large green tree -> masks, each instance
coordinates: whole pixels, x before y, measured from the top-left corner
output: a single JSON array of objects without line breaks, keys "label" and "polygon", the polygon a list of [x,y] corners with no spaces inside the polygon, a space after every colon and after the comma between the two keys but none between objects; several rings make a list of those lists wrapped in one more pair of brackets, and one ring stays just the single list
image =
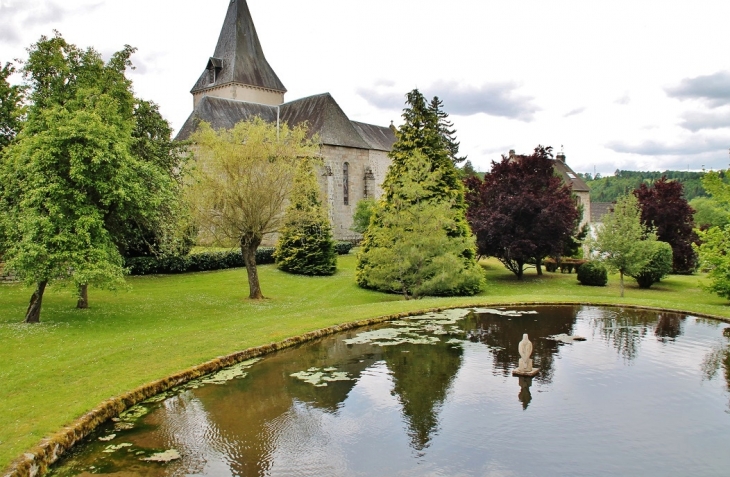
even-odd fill
[{"label": "large green tree", "polygon": [[413,153],[412,158],[405,162],[406,168],[401,180],[392,184],[392,199],[388,202],[382,201],[376,211],[377,221],[366,231],[370,246],[358,255],[359,267],[358,282],[361,286],[394,293],[402,293],[406,299],[430,295],[469,295],[477,293],[482,288],[483,272],[474,259],[465,257],[465,250],[473,251],[475,244],[472,236],[450,236],[450,232],[457,229],[452,202],[433,199],[430,190],[440,179],[441,171],[432,171],[429,159],[421,153]]},{"label": "large green tree", "polygon": [[11,143],[17,134],[22,126],[24,109],[23,104],[25,88],[23,85],[11,85],[8,78],[15,73],[16,69],[11,63],[6,63],[0,70],[0,152]]},{"label": "large green tree", "polygon": [[654,229],[644,226],[641,220],[641,210],[638,203],[638,199],[632,194],[628,194],[617,201],[613,208],[613,212],[605,215],[597,231],[596,237],[591,243],[591,248],[600,253],[601,260],[606,264],[609,270],[618,271],[620,275],[621,297],[624,297],[624,275],[637,275],[650,261],[654,252],[652,244],[657,238]]},{"label": "large green tree", "polygon": [[4,223],[0,228],[0,250],[9,269],[35,288],[26,316],[26,322],[39,322],[43,295],[47,285],[55,281],[71,284],[76,290],[91,285],[114,287],[123,283],[124,268],[118,245],[119,237],[114,225],[153,216],[171,196],[174,186],[169,174],[150,161],[144,160],[132,153],[136,104],[131,83],[125,76],[134,49],[128,46],[116,53],[106,64],[94,49],[79,49],[57,34],[51,38],[43,37],[30,48],[23,70],[29,89],[27,119],[16,139],[5,151],[0,169],[0,214]]},{"label": "large green tree", "polygon": [[256,263],[255,253],[265,236],[278,232],[284,223],[285,206],[291,192],[298,162],[303,158],[316,156],[319,150],[317,137],[308,140],[306,126],[290,128],[285,123],[279,128],[256,117],[248,121],[239,122],[232,129],[216,131],[206,123],[202,123],[192,139],[195,145],[197,166],[194,172],[194,181],[190,184],[188,195],[196,221],[202,231],[220,243],[239,246],[247,269],[250,299],[263,299]]},{"label": "large green tree", "polygon": [[322,193],[317,180],[313,158],[302,158],[297,168],[283,226],[280,232],[274,255],[278,268],[289,273],[308,275],[331,275],[335,273],[337,258],[333,241],[331,224],[326,212],[322,198]]},{"label": "large green tree", "polygon": [[[407,99],[403,114],[404,123],[396,132],[397,141],[389,155],[392,161],[383,184],[384,194],[363,239],[357,267],[357,282],[364,287],[392,291],[396,288],[376,284],[373,277],[391,265],[378,252],[370,253],[371,249],[383,250],[391,245],[388,237],[394,235],[393,227],[400,227],[404,233],[408,231],[408,227],[393,221],[393,217],[404,213],[410,204],[414,206],[408,213],[412,215],[418,208],[431,207],[429,214],[441,215],[444,236],[460,249],[457,255],[461,261],[460,270],[474,270],[476,253],[470,228],[466,220],[466,205],[464,197],[464,188],[460,175],[451,158],[440,129],[438,111],[429,105],[423,95],[417,89],[407,93]],[[437,294],[475,294],[479,287],[462,284],[464,286],[445,287]],[[404,247],[408,247],[408,241],[416,236],[406,233],[400,241]],[[455,250],[450,245],[448,254]],[[414,183],[418,183],[418,189],[414,188]],[[440,221],[433,219],[430,224]]]},{"label": "large green tree", "polygon": [[[708,270],[708,276],[711,284],[706,289],[720,296],[730,299],[730,224],[722,227],[714,226],[703,232],[699,232],[700,244],[696,249],[699,255],[701,268]],[[703,178],[703,185],[719,208],[730,216],[730,186],[724,182],[719,172],[709,172]]]}]

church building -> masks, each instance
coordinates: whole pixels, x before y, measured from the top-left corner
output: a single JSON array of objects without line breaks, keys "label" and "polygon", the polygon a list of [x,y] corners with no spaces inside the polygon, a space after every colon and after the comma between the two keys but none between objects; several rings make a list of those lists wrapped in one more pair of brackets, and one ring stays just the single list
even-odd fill
[{"label": "church building", "polygon": [[194,109],[176,137],[181,140],[189,138],[201,121],[209,122],[214,129],[229,129],[239,122],[258,116],[269,122],[285,122],[293,127],[306,122],[311,135],[319,134],[324,165],[320,179],[321,186],[326,197],[335,239],[351,239],[358,235],[351,230],[352,218],[357,202],[364,198],[378,198],[382,193],[381,186],[390,163],[388,155],[396,139],[392,129],[350,120],[331,95],[326,93],[285,102],[286,88],[265,58],[246,0],[231,0],[213,56],[208,59],[204,70],[192,89]]}]

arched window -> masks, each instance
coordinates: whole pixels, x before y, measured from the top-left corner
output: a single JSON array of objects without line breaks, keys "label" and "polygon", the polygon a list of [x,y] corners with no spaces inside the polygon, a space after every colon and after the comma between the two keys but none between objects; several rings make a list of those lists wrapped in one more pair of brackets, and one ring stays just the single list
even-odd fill
[{"label": "arched window", "polygon": [[343,166],[343,197],[344,205],[349,205],[349,163],[345,162]]}]

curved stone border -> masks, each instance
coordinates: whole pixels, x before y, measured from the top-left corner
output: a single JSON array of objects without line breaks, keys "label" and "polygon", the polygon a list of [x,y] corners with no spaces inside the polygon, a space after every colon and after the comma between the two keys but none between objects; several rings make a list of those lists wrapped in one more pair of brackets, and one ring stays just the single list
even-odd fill
[{"label": "curved stone border", "polygon": [[252,348],[214,359],[170,376],[141,386],[132,391],[104,401],[98,406],[52,436],[44,439],[36,446],[11,463],[4,473],[4,477],[33,477],[45,474],[49,466],[57,461],[61,456],[78,442],[92,433],[97,427],[131,407],[149,398],[202,376],[213,373],[240,362],[265,355],[300,344],[348,330],[415,316],[452,309],[462,309],[489,307],[542,306],[599,306],[615,308],[623,308],[684,314],[702,318],[707,318],[730,323],[730,318],[719,316],[678,310],[635,305],[613,304],[589,302],[516,302],[512,303],[486,303],[440,307],[400,313],[338,325],[310,332],[275,343]]}]

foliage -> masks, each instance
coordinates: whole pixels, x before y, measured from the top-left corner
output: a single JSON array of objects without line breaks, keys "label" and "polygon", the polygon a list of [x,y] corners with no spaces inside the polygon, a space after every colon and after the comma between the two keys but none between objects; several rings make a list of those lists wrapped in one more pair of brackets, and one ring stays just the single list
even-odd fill
[{"label": "foliage", "polygon": [[577,272],[577,279],[582,285],[593,286],[606,286],[608,279],[608,275],[606,267],[599,261],[589,261],[580,266]]},{"label": "foliage", "polygon": [[377,201],[372,198],[366,198],[361,200],[357,203],[355,212],[353,216],[353,225],[352,230],[363,235],[368,228],[372,216],[377,206]]},{"label": "foliage", "polygon": [[701,268],[707,270],[710,281],[710,285],[705,289],[724,298],[730,299],[730,224],[723,228],[717,227],[713,227],[706,231],[699,233],[701,246],[696,247],[699,253]]},{"label": "foliage", "polygon": [[170,255],[186,255],[195,243],[197,233],[185,201],[181,200],[182,183],[187,170],[187,143],[172,140],[173,128],[160,114],[158,105],[152,102],[137,99],[134,111],[135,127],[132,134],[131,152],[137,159],[150,164],[166,175],[169,179],[163,185],[149,185],[157,188],[150,193],[165,200],[158,200],[158,207],[136,215],[132,220],[125,220],[114,224],[117,245],[124,257]]},{"label": "foliage", "polygon": [[696,269],[697,257],[691,245],[699,239],[694,231],[693,210],[683,195],[683,187],[681,183],[674,181],[668,181],[666,177],[662,177],[650,187],[644,184],[634,191],[641,209],[641,218],[644,225],[655,227],[658,240],[670,244],[673,254],[673,262],[672,269],[674,273],[691,273]]},{"label": "foliage", "polygon": [[335,252],[339,255],[347,255],[352,250],[353,246],[354,245],[350,242],[346,241],[337,241],[334,245]]},{"label": "foliage", "polygon": [[672,272],[673,254],[671,246],[667,242],[659,241],[654,242],[650,242],[652,253],[650,260],[641,270],[631,276],[635,279],[641,288],[650,288],[651,285],[658,282]]},{"label": "foliage", "polygon": [[290,203],[286,211],[285,222],[281,231],[274,256],[278,267],[285,272],[307,275],[333,275],[336,270],[336,256],[330,222],[325,210],[312,159],[303,158],[298,165],[290,198]]},{"label": "foliage", "polygon": [[707,229],[714,226],[723,227],[730,224],[730,213],[721,207],[719,203],[710,197],[696,197],[689,202],[690,207],[695,210],[694,217],[694,221],[700,229]]},{"label": "foliage", "polygon": [[[730,224],[723,227],[715,226],[706,231],[700,233],[700,245],[696,249],[699,254],[701,267],[709,272],[710,285],[705,289],[722,297],[730,299]],[[715,203],[724,211],[726,215],[730,215],[730,185],[724,182],[725,171],[707,173],[703,178],[703,184]]]},{"label": "foliage", "polygon": [[12,64],[6,63],[0,70],[0,152],[11,143],[21,128],[25,109],[23,103],[26,88],[22,85],[12,85],[8,82],[8,78],[15,73],[16,69]]},{"label": "foliage", "polygon": [[[406,106],[403,111],[404,124],[396,132],[397,141],[389,155],[392,161],[383,184],[384,193],[362,241],[358,264],[357,281],[363,287],[402,292],[407,295],[428,293],[449,294],[474,294],[482,284],[474,281],[471,271],[476,267],[473,240],[466,218],[466,206],[464,198],[464,188],[446,145],[439,122],[439,109],[429,106],[421,93],[416,89],[407,94]],[[452,251],[458,259],[452,274],[464,269],[467,273],[452,284],[437,283],[437,278],[446,279],[445,274],[434,275],[436,264],[452,259]],[[396,243],[403,256],[396,259],[405,263],[391,263],[387,255],[396,249],[387,250],[392,243]],[[388,270],[397,265],[401,266],[400,278],[395,278]],[[420,236],[413,232],[414,228],[434,234],[430,237]],[[438,242],[444,246],[443,253],[433,248]],[[404,236],[396,236],[397,231],[402,231]],[[396,281],[400,281],[402,286],[395,286]]]},{"label": "foliage", "polygon": [[443,172],[438,169],[434,170],[430,159],[422,153],[413,153],[409,159],[403,162],[403,175],[389,184],[390,200],[381,202],[366,234],[370,246],[358,255],[358,285],[387,292],[401,293],[407,298],[417,298],[426,295],[469,295],[477,293],[481,288],[483,279],[481,270],[473,258],[473,237],[451,236],[451,232],[458,229],[453,201],[446,201],[433,197],[433,187],[442,181]]},{"label": "foliage", "polygon": [[442,139],[443,144],[449,155],[452,161],[456,165],[462,163],[467,159],[467,156],[458,157],[460,145],[455,136],[456,132],[454,128],[453,122],[448,119],[449,115],[443,109],[443,101],[436,97],[434,97],[430,103],[429,108],[436,117],[438,121],[438,130]]},{"label": "foliage", "polygon": [[598,229],[596,238],[591,243],[591,247],[599,252],[602,260],[607,266],[610,271],[618,271],[620,275],[621,296],[624,297],[624,275],[632,276],[639,273],[648,263],[652,258],[654,249],[650,243],[657,240],[654,230],[643,225],[641,221],[641,211],[639,207],[638,200],[632,193],[619,199],[615,205],[613,212],[606,215]]},{"label": "foliage", "polygon": [[617,171],[617,175],[598,178],[592,178],[590,174],[579,174],[590,188],[591,202],[614,202],[620,197],[638,188],[643,184],[649,186],[664,176],[670,181],[675,181],[681,183],[684,189],[685,198],[689,200],[707,195],[702,184],[703,172],[672,171],[657,172],[627,171]]},{"label": "foliage", "polygon": [[307,139],[306,127],[289,128],[286,124],[279,126],[267,123],[257,116],[248,121],[242,121],[229,130],[214,131],[207,123],[202,123],[193,137],[198,165],[188,191],[193,214],[199,227],[210,236],[215,237],[219,243],[230,243],[239,245],[246,265],[249,281],[249,298],[254,299],[263,299],[256,269],[255,252],[266,235],[279,231],[283,223],[285,201],[289,197],[297,164],[301,157],[315,157],[318,151],[317,138]]},{"label": "foliage", "polygon": [[[231,251],[205,252],[186,255],[155,257],[133,257],[125,259],[125,267],[129,269],[129,274],[134,276],[156,274],[174,274],[207,271],[222,270],[232,268],[245,267],[240,251],[232,250]],[[271,247],[259,247],[256,251],[256,260],[258,265],[271,264],[275,262],[273,255],[275,249]]]},{"label": "foliage", "polygon": [[26,321],[39,321],[43,293],[47,284],[54,281],[71,283],[76,287],[88,284],[112,288],[123,283],[122,259],[117,246],[119,229],[113,225],[152,217],[174,195],[169,176],[152,163],[132,154],[135,102],[131,82],[124,76],[134,49],[128,46],[113,55],[106,65],[94,49],[80,50],[57,34],[52,38],[43,37],[30,48],[23,72],[30,85],[28,117],[17,139],[6,149],[0,173],[0,212],[5,213],[6,225],[1,228],[4,258],[8,268],[29,284],[38,284],[26,316]]},{"label": "foliage", "polygon": [[485,175],[484,182],[475,177],[467,180],[469,210],[468,219],[477,238],[478,254],[486,256],[495,256],[521,280],[526,264],[536,263],[540,275],[542,261],[545,257],[561,255],[565,249],[574,243],[573,238],[577,231],[580,215],[572,196],[570,186],[554,173],[551,148],[538,146],[532,155],[512,161],[504,155],[500,163],[493,162],[491,172]]},{"label": "foliage", "polygon": [[463,165],[460,169],[461,174],[463,179],[468,179],[466,178],[474,177],[478,175],[477,171],[474,169],[473,165],[470,160],[466,160]]}]

